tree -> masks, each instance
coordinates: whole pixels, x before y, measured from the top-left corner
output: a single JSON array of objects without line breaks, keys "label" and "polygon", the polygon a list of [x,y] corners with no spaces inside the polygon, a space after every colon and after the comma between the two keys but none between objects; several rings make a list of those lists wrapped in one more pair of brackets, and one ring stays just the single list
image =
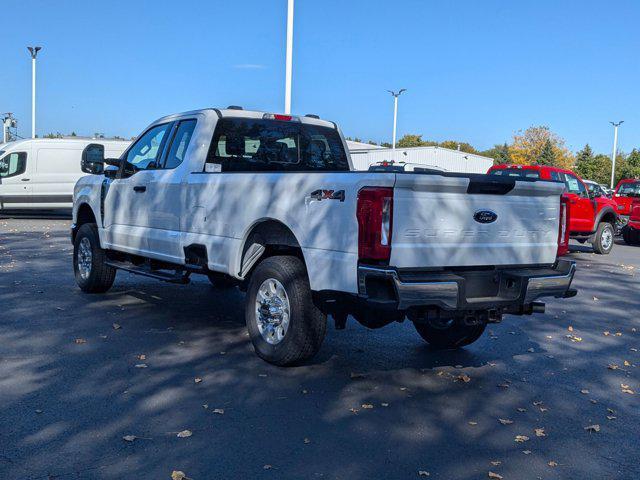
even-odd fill
[{"label": "tree", "polygon": [[422,140],[422,135],[414,134],[406,134],[398,140],[396,146],[399,148],[406,148],[424,146],[428,143]]},{"label": "tree", "polygon": [[70,135],[72,137],[76,137],[77,135],[75,131],[72,131]]},{"label": "tree", "polygon": [[[616,182],[623,178],[640,178],[640,151],[634,148],[628,156],[624,160],[620,166],[620,170],[616,169]],[[617,159],[616,161],[617,165],[618,163]]]},{"label": "tree", "polygon": [[556,164],[556,155],[551,142],[548,138],[538,156],[537,163],[540,165],[552,166]]},{"label": "tree", "polygon": [[520,131],[514,134],[513,141],[509,148],[509,150],[513,163],[517,164],[528,165],[536,164],[539,160],[543,149],[548,148],[547,142],[549,142],[551,151],[553,151],[553,159],[549,155],[547,150],[545,160],[550,159],[554,162],[553,165],[565,168],[571,168],[574,163],[574,158],[570,151],[566,148],[564,140],[556,134],[552,132],[547,126],[532,126],[525,130],[524,132]]},{"label": "tree", "polygon": [[462,151],[466,153],[478,154],[478,151],[470,144],[466,142],[462,142],[451,140],[447,140],[437,144],[441,147],[450,149],[454,150],[458,150]]},{"label": "tree", "polygon": [[480,152],[481,155],[489,157],[494,159],[494,165],[507,164],[512,163],[509,147],[506,142],[502,145],[496,144],[493,148]]}]

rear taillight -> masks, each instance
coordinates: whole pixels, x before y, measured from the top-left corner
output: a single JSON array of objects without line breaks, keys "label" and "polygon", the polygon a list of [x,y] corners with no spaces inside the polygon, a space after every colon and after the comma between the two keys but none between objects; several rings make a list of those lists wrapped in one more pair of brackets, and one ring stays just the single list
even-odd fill
[{"label": "rear taillight", "polygon": [[567,254],[569,249],[569,202],[568,198],[563,195],[560,198],[559,226],[558,235],[558,249],[557,256],[561,256]]},{"label": "rear taillight", "polygon": [[358,251],[360,260],[389,261],[391,250],[393,199],[393,189],[384,187],[367,187],[360,190],[358,194],[357,210],[358,230]]}]

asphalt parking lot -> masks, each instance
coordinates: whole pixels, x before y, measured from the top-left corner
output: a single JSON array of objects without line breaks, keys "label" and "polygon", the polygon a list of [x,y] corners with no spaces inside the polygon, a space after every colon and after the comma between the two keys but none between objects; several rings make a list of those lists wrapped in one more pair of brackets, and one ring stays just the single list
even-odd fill
[{"label": "asphalt parking lot", "polygon": [[569,256],[578,261],[577,298],[549,301],[546,315],[506,318],[503,323],[490,326],[482,339],[464,350],[444,353],[430,350],[407,321],[371,332],[351,321],[344,332],[330,327],[322,350],[310,365],[286,369],[270,366],[254,355],[244,327],[242,293],[215,291],[204,277],[182,287],[119,272],[114,288],[106,295],[84,295],[73,280],[67,218],[16,218],[0,216],[0,479],[170,479],[173,471],[181,471],[194,480],[226,478],[323,478],[334,479],[411,478],[456,479],[634,479],[640,477],[640,373],[640,248],[617,244],[610,256],[597,256],[581,245]]}]

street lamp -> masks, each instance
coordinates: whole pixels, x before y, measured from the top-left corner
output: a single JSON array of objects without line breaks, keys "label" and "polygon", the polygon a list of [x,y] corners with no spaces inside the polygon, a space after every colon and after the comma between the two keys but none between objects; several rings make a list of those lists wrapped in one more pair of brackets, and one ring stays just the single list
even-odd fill
[{"label": "street lamp", "polygon": [[616,164],[617,144],[618,132],[618,127],[625,121],[620,121],[616,123],[614,122],[608,122],[614,126],[614,139],[612,157],[612,168],[611,175],[610,188],[613,189],[614,187],[615,166]]},{"label": "street lamp", "polygon": [[398,98],[406,89],[402,88],[397,93],[391,90],[387,90],[394,98],[394,111],[393,130],[392,143],[393,157],[395,160],[396,137],[397,118],[398,102]]},{"label": "street lamp", "polygon": [[291,114],[291,95],[292,73],[292,60],[293,38],[294,1],[295,0],[288,0],[287,21],[286,50],[286,61],[285,84],[285,101],[284,114]]},{"label": "street lamp", "polygon": [[39,46],[31,47],[27,47],[31,55],[32,61],[32,138],[36,138],[35,127],[35,116],[36,108],[35,104],[36,92],[36,59],[38,52],[43,48]]}]

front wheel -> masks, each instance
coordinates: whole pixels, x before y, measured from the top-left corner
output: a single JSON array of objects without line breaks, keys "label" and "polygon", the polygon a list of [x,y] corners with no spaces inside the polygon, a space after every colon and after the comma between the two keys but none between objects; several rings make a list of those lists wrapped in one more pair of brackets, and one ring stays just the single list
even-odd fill
[{"label": "front wheel", "polygon": [[78,231],[74,243],[73,266],[76,281],[81,290],[87,293],[103,293],[109,290],[114,282],[116,274],[116,269],[106,264],[106,252],[100,246],[97,228],[95,224],[83,224]]},{"label": "front wheel", "polygon": [[290,366],[311,358],[320,348],[326,332],[326,316],[314,305],[305,266],[299,258],[292,256],[274,256],[266,259],[257,266],[250,279],[246,299],[246,322],[250,337],[258,356],[270,363],[280,366]]},{"label": "front wheel", "polygon": [[613,248],[614,240],[614,229],[611,223],[603,222],[598,225],[592,245],[595,253],[602,254],[609,254]]},{"label": "front wheel", "polygon": [[414,322],[414,326],[421,337],[432,347],[436,349],[454,349],[463,347],[469,345],[479,339],[486,327],[485,323],[473,325],[467,325],[457,320],[452,319],[448,322],[436,322],[418,323]]}]

